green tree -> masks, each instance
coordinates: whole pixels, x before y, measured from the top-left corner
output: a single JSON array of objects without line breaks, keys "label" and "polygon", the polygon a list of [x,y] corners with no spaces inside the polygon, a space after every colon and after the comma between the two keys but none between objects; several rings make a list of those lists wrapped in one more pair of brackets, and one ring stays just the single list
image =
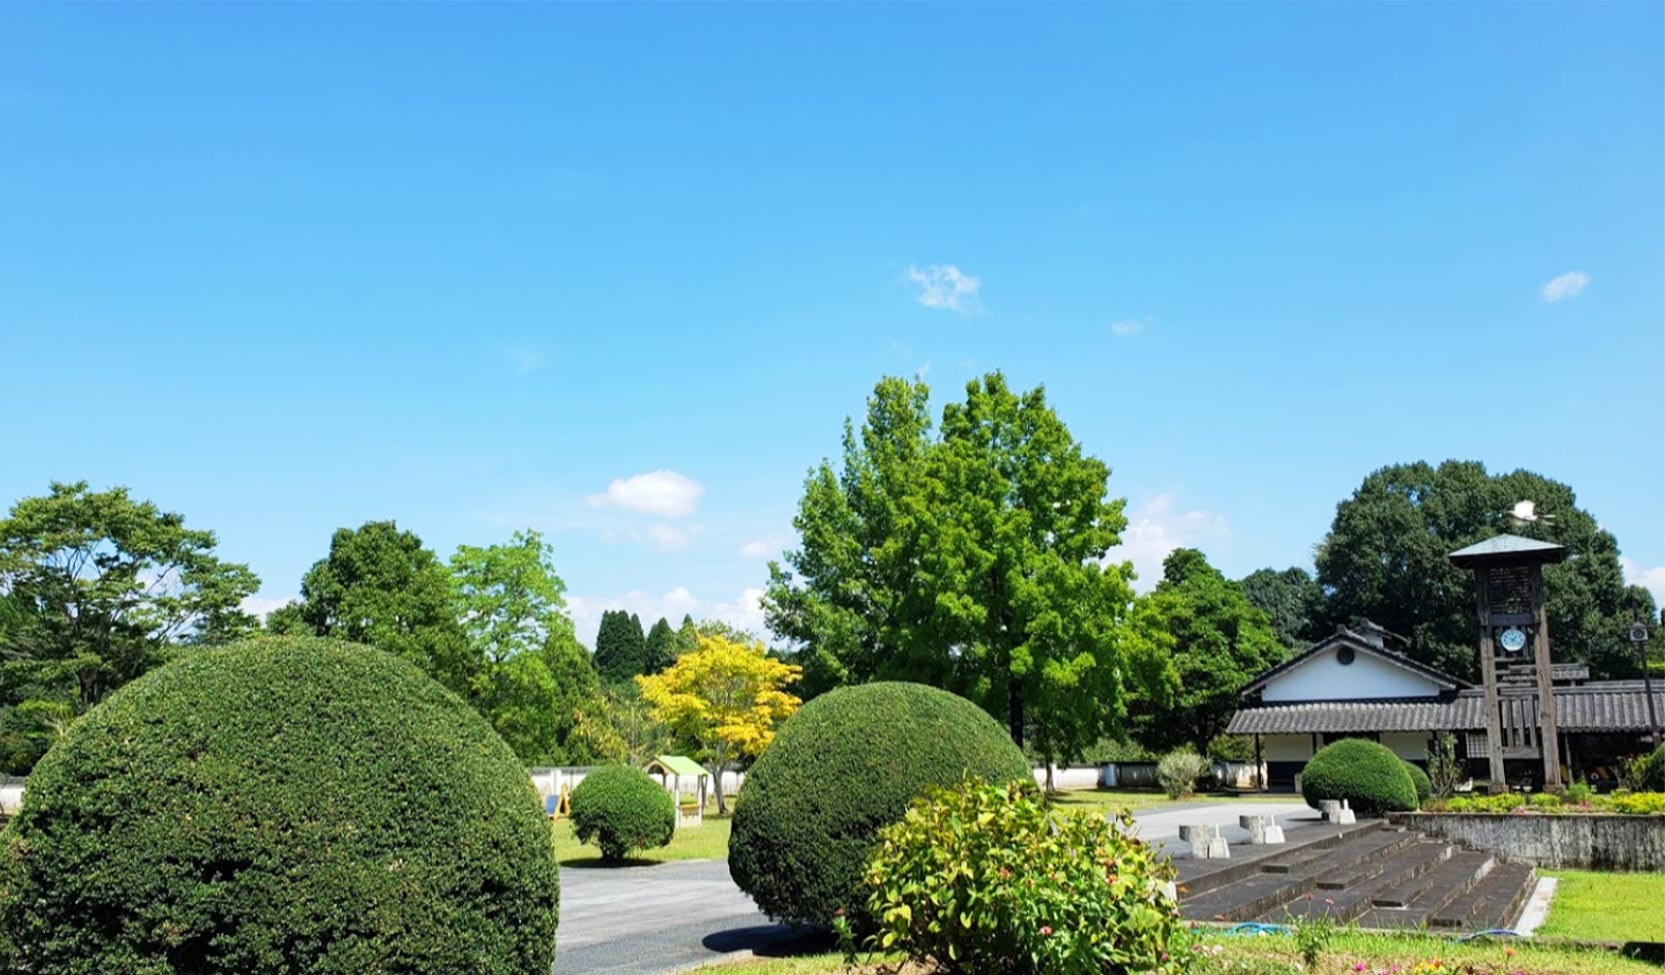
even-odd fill
[{"label": "green tree", "polygon": [[773,563],[764,609],[770,629],[800,645],[799,660],[816,685],[903,678],[945,687],[974,700],[1047,760],[1063,759],[1123,726],[1124,701],[1134,682],[1162,674],[1164,666],[1125,624],[1133,596],[1125,579],[1130,567],[1104,562],[1125,523],[1122,500],[1107,498],[1108,466],[1084,453],[1038,389],[1015,393],[998,372],[968,384],[965,401],[944,408],[940,434],[933,436],[926,408],[929,390],[921,383],[887,378],[876,387],[859,437],[847,422],[841,471],[824,462],[810,474],[795,522],[803,547],[786,555],[791,571]]},{"label": "green tree", "polygon": [[1166,629],[1171,641],[1173,665],[1179,681],[1166,702],[1140,701],[1135,706],[1137,737],[1145,747],[1161,752],[1187,743],[1206,755],[1211,742],[1222,733],[1239,704],[1242,687],[1287,656],[1264,613],[1249,602],[1238,584],[1226,579],[1199,551],[1183,548],[1174,550],[1164,561],[1164,577],[1143,601],[1149,604],[1151,619]]},{"label": "green tree", "polygon": [[644,672],[646,663],[646,641],[638,618],[622,610],[603,612],[596,640],[594,665],[604,682],[623,683]]},{"label": "green tree", "polygon": [[298,609],[274,612],[280,631],[294,636],[296,618],[315,635],[368,644],[412,661],[431,676],[466,698],[472,693],[471,683],[479,670],[461,626],[451,576],[435,554],[412,532],[400,530],[394,521],[374,521],[355,529],[342,528],[333,533],[328,556],[314,564],[303,578]]},{"label": "green tree", "polygon": [[679,655],[677,651],[677,635],[665,618],[661,617],[648,632],[646,639],[644,673],[652,675],[661,672],[673,664]]},{"label": "green tree", "polygon": [[259,624],[239,606],[260,584],[248,566],[220,560],[213,532],[187,528],[182,515],[162,511],[150,501],[134,501],[125,487],[93,492],[86,482],[52,483],[47,495],[20,499],[0,523],[0,593],[5,605],[0,622],[0,699],[8,713],[1,724],[35,743],[14,741],[7,747],[14,770],[31,764],[54,734],[112,691],[169,658],[183,645],[220,643],[252,632]]},{"label": "green tree", "polygon": [[1279,641],[1292,650],[1306,648],[1324,635],[1317,631],[1315,621],[1323,611],[1323,590],[1304,568],[1292,567],[1280,572],[1269,568],[1257,570],[1240,581],[1239,585],[1248,601],[1266,614]]},{"label": "green tree", "polygon": [[[1321,621],[1325,630],[1366,617],[1410,639],[1409,654],[1420,661],[1460,677],[1477,679],[1478,665],[1474,586],[1471,574],[1450,565],[1446,554],[1503,531],[1554,542],[1570,549],[1567,561],[1544,568],[1546,607],[1552,651],[1557,660],[1587,662],[1594,677],[1614,678],[1636,676],[1639,666],[1625,639],[1633,612],[1653,613],[1653,597],[1643,588],[1625,586],[1615,539],[1578,505],[1571,487],[1524,469],[1493,476],[1479,462],[1447,461],[1435,467],[1422,462],[1385,467],[1369,475],[1351,497],[1339,503],[1331,529],[1317,549],[1318,582],[1327,593]],[[1510,512],[1521,500],[1534,502],[1535,520],[1520,522]]]},{"label": "green tree", "polygon": [[684,618],[676,632],[676,639],[675,650],[678,657],[697,648],[700,634],[698,627],[690,614],[685,614]]}]

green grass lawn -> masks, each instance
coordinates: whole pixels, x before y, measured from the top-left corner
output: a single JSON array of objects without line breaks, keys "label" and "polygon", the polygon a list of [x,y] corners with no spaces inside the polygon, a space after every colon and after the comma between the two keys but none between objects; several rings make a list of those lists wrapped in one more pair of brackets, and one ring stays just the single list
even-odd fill
[{"label": "green grass lawn", "polygon": [[1103,811],[1108,812],[1122,807],[1135,812],[1152,807],[1196,803],[1200,804],[1251,801],[1268,801],[1281,802],[1300,801],[1299,796],[1292,794],[1249,793],[1237,795],[1199,794],[1181,800],[1171,799],[1162,790],[1148,789],[1091,789],[1067,791],[1055,795],[1052,800],[1055,806],[1063,810]]},{"label": "green grass lawn", "polygon": [[[629,863],[640,864],[701,859],[724,859],[727,855],[731,819],[717,818],[708,813],[700,826],[690,826],[677,829],[670,844],[663,848],[638,852]],[[563,819],[553,823],[554,846],[558,863],[564,867],[600,866],[599,851],[594,845],[581,845],[573,835],[570,821]]]},{"label": "green grass lawn", "polygon": [[[1468,964],[1478,971],[1506,975],[1659,975],[1660,968],[1604,950],[1535,943],[1530,940],[1457,942],[1453,940],[1414,935],[1401,935],[1339,931],[1316,967],[1302,975],[1372,975],[1397,969],[1406,974],[1419,962],[1441,959],[1448,965]],[[1269,962],[1268,971],[1286,971],[1294,975],[1299,956],[1292,939],[1286,936],[1230,936],[1202,932],[1199,939],[1204,946],[1219,946],[1218,963],[1251,960]],[[839,954],[816,954],[793,957],[720,963],[699,969],[702,975],[835,975],[846,972]],[[1201,975],[1225,966],[1206,962],[1198,968]],[[877,975],[877,968],[867,967],[856,970],[866,975]]]},{"label": "green grass lawn", "polygon": [[1546,923],[1536,932],[1540,935],[1583,940],[1620,941],[1665,941],[1665,875],[1641,873],[1617,873],[1570,870],[1542,871],[1545,876],[1556,877],[1559,882]]}]

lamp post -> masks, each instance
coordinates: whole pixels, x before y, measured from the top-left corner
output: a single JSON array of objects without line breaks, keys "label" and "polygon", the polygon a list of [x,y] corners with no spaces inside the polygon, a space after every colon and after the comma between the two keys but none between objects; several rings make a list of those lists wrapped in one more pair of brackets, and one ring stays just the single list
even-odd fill
[{"label": "lamp post", "polygon": [[1647,644],[1649,636],[1647,623],[1639,616],[1632,624],[1630,630],[1630,641],[1636,646],[1642,666],[1644,693],[1646,700],[1653,746],[1657,749],[1661,743],[1661,732],[1652,691],[1650,670],[1647,655]]}]

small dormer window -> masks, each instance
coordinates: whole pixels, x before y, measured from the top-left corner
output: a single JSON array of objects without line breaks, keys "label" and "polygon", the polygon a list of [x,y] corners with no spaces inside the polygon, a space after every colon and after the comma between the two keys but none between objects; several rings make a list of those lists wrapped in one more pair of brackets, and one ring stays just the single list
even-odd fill
[{"label": "small dormer window", "polygon": [[1352,664],[1355,659],[1355,651],[1352,647],[1344,646],[1337,650],[1336,659],[1339,664],[1344,666]]}]

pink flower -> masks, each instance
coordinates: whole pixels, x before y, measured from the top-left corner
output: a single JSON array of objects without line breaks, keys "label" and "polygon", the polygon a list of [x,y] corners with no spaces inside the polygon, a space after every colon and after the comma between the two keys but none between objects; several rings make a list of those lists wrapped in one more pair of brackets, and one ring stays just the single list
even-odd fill
[{"label": "pink flower", "polygon": [[1049,926],[1042,926],[1040,930],[1041,936],[1050,936],[1053,932],[1053,928]]},{"label": "pink flower", "polygon": [[1365,971],[1366,967],[1362,962],[1360,963],[1356,963],[1353,969],[1356,972],[1361,972]]}]

